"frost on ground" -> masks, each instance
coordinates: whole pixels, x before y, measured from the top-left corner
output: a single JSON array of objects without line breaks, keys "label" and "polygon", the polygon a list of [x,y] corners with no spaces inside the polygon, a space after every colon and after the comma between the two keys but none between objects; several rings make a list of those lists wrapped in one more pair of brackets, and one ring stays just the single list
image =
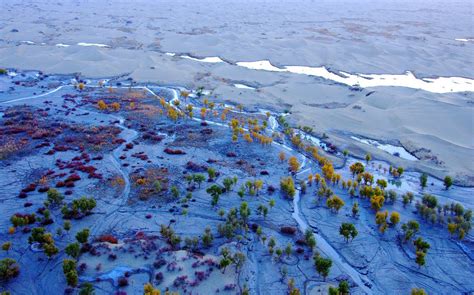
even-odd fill
[{"label": "frost on ground", "polygon": [[244,107],[216,104],[205,97],[202,90],[191,91],[157,86],[138,86],[126,79],[97,80],[66,76],[50,76],[35,72],[21,72],[16,75],[2,76],[1,81],[9,90],[0,92],[0,167],[1,203],[0,236],[3,250],[1,254],[1,289],[16,294],[92,294],[138,294],[155,289],[183,294],[292,294],[324,294],[337,288],[342,292],[348,288],[352,294],[409,293],[412,288],[423,288],[430,294],[469,293],[474,291],[473,237],[471,231],[473,189],[453,186],[427,175],[426,188],[420,188],[421,174],[374,159],[359,160],[321,138],[315,138],[311,129],[291,127],[284,116],[269,112],[247,112]]}]

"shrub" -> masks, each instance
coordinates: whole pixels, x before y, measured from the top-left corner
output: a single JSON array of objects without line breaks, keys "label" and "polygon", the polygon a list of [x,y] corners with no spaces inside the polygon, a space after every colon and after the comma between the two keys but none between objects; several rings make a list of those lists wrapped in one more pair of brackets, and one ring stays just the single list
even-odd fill
[{"label": "shrub", "polygon": [[75,242],[70,244],[65,248],[65,253],[72,257],[76,259],[79,257],[80,253],[80,247],[79,243]]},{"label": "shrub", "polygon": [[57,206],[61,204],[64,198],[64,196],[55,189],[51,188],[47,191],[47,201],[49,205],[53,206]]},{"label": "shrub", "polygon": [[67,284],[72,287],[76,286],[78,282],[78,276],[76,268],[76,261],[74,260],[68,259],[64,259],[63,262],[63,272],[66,278]]},{"label": "shrub", "polygon": [[20,271],[19,267],[15,259],[9,258],[5,258],[1,260],[0,261],[0,280],[3,281],[7,281],[13,278],[18,276]]},{"label": "shrub", "polygon": [[444,185],[446,189],[446,190],[450,188],[451,187],[453,183],[453,179],[449,176],[446,176],[444,179]]},{"label": "shrub", "polygon": [[335,195],[327,199],[326,203],[328,207],[329,208],[337,213],[344,205],[345,204],[343,200],[337,196]]},{"label": "shrub", "polygon": [[429,194],[425,194],[422,199],[422,203],[424,204],[428,207],[433,209],[434,207],[435,209],[438,203],[438,202],[437,198],[434,196]]},{"label": "shrub", "polygon": [[90,231],[87,228],[80,231],[76,234],[76,238],[78,242],[82,244],[87,243],[87,242],[89,235]]},{"label": "shrub", "polygon": [[332,260],[328,258],[324,258],[317,254],[313,257],[313,258],[316,269],[319,274],[326,280],[327,276],[329,275],[330,269],[332,265]]},{"label": "shrub", "polygon": [[290,177],[285,177],[287,178],[282,178],[280,182],[280,188],[286,196],[292,199],[293,199],[294,196],[296,192],[293,179]]},{"label": "shrub", "polygon": [[297,232],[297,228],[289,226],[282,226],[280,229],[280,231],[284,234],[293,235]]},{"label": "shrub", "polygon": [[348,243],[350,237],[352,241],[358,234],[358,232],[353,223],[342,223],[339,230],[341,236],[342,234]]},{"label": "shrub", "polygon": [[97,238],[97,241],[102,242],[107,242],[113,244],[118,244],[118,239],[112,235],[108,234],[109,235],[103,235]]}]

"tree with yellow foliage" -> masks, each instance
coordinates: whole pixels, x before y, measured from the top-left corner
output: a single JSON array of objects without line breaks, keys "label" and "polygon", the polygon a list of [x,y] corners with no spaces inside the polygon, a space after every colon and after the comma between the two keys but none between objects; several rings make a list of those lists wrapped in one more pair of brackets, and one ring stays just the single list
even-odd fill
[{"label": "tree with yellow foliage", "polygon": [[229,112],[229,108],[226,108],[222,111],[221,116],[221,120],[224,121],[226,120],[227,113]]},{"label": "tree with yellow foliage", "polygon": [[332,180],[334,173],[334,168],[332,164],[333,163],[327,162],[323,165],[322,170],[323,176],[328,180]]},{"label": "tree with yellow foliage", "polygon": [[364,172],[365,168],[363,164],[359,162],[356,162],[350,166],[350,170],[354,178],[355,174],[356,175]]},{"label": "tree with yellow foliage", "polygon": [[296,191],[294,186],[294,182],[292,178],[290,177],[285,177],[287,178],[282,178],[280,182],[280,187],[284,194],[290,198],[293,199],[294,196]]},{"label": "tree with yellow foliage", "polygon": [[387,228],[387,223],[388,211],[383,211],[385,212],[380,211],[376,213],[376,224],[379,225],[379,231],[383,234]]},{"label": "tree with yellow foliage", "polygon": [[313,179],[313,175],[311,174],[309,174],[308,177],[308,185],[311,186],[312,184]]},{"label": "tree with yellow foliage", "polygon": [[289,168],[292,173],[296,173],[300,168],[300,164],[297,159],[297,158],[293,156],[289,158],[288,162]]},{"label": "tree with yellow foliage", "polygon": [[458,228],[458,225],[455,223],[448,223],[447,227],[449,232],[452,238],[456,232]]},{"label": "tree with yellow foliage", "polygon": [[186,101],[189,95],[189,92],[182,90],[181,92],[180,90],[180,95],[184,100],[185,101]]},{"label": "tree with yellow foliage", "polygon": [[108,107],[106,103],[102,100],[99,100],[97,104],[97,107],[101,110],[106,110]]},{"label": "tree with yellow foliage", "polygon": [[85,84],[81,82],[81,83],[78,84],[78,88],[80,91],[84,90],[85,86]]},{"label": "tree with yellow foliage", "polygon": [[157,289],[155,289],[151,283],[146,283],[144,286],[144,295],[161,295],[161,291]]},{"label": "tree with yellow foliage", "polygon": [[247,133],[243,135],[244,139],[245,140],[249,143],[252,143],[253,141],[253,140],[250,134],[248,133]]},{"label": "tree with yellow foliage", "polygon": [[174,121],[176,121],[177,120],[179,115],[177,110],[170,106],[169,108],[168,106],[167,114],[170,119]]},{"label": "tree with yellow foliage", "polygon": [[378,211],[383,207],[385,199],[383,195],[375,195],[370,198],[371,207],[376,211]]},{"label": "tree with yellow foliage", "polygon": [[412,288],[411,291],[411,295],[427,295],[427,293],[424,289],[420,288]]},{"label": "tree with yellow foliage", "polygon": [[295,135],[291,137],[291,141],[293,145],[297,147],[301,147],[302,143],[301,137],[297,135]]},{"label": "tree with yellow foliage", "polygon": [[320,185],[319,184],[321,180],[321,177],[319,173],[316,173],[314,176],[314,178],[316,185]]},{"label": "tree with yellow foliage", "polygon": [[279,154],[279,159],[282,163],[286,158],[286,155],[282,150]]},{"label": "tree with yellow foliage", "polygon": [[164,98],[160,98],[160,105],[164,108],[167,104],[166,100]]},{"label": "tree with yellow foliage", "polygon": [[390,216],[390,221],[392,225],[392,226],[396,226],[400,221],[400,214],[398,212],[394,211],[393,211]]},{"label": "tree with yellow foliage", "polygon": [[234,130],[238,128],[240,123],[239,122],[236,118],[232,118],[229,124],[232,130]]},{"label": "tree with yellow foliage", "polygon": [[113,109],[111,110],[118,111],[119,111],[121,107],[119,103],[118,102],[114,102],[110,104],[110,107]]},{"label": "tree with yellow foliage", "polygon": [[207,111],[208,110],[204,107],[202,108],[201,109],[200,114],[202,119],[205,119]]},{"label": "tree with yellow foliage", "polygon": [[335,212],[336,214],[345,204],[345,202],[340,198],[336,195],[333,195],[333,196],[327,199],[326,204],[330,210]]}]

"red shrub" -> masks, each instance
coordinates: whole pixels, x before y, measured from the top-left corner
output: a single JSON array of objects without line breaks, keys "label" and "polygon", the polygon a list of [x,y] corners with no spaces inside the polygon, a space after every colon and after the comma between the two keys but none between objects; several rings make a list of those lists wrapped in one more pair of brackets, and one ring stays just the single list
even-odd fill
[{"label": "red shrub", "polygon": [[164,151],[165,153],[173,155],[180,155],[187,154],[183,151],[178,149],[176,150],[175,150],[168,148],[167,147]]},{"label": "red shrub", "polygon": [[297,230],[296,227],[286,226],[282,226],[284,227],[280,227],[282,228],[280,229],[283,234],[295,235],[293,234],[295,234]]},{"label": "red shrub", "polygon": [[107,242],[113,244],[118,244],[118,239],[113,236],[114,235],[106,234],[108,235],[103,235],[97,238],[97,241],[100,242]]}]

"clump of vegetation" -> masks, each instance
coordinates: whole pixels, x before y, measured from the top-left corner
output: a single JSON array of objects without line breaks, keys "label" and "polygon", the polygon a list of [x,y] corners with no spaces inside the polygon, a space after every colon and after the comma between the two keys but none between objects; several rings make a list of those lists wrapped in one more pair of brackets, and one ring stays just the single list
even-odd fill
[{"label": "clump of vegetation", "polygon": [[450,187],[451,187],[453,183],[453,179],[449,176],[446,176],[444,179],[444,185],[447,191]]},{"label": "clump of vegetation", "polygon": [[329,287],[328,294],[331,295],[346,295],[350,294],[350,288],[348,282],[345,280],[341,280],[343,281],[340,281],[338,286],[337,288],[332,286]]},{"label": "clump of vegetation", "polygon": [[55,243],[52,234],[47,232],[46,231],[43,227],[36,227],[38,228],[33,228],[29,237],[28,240],[30,244],[34,243],[38,243],[42,249],[43,249],[45,254],[50,258],[55,255],[59,252],[59,250],[55,245]]},{"label": "clump of vegetation", "polygon": [[81,197],[81,198],[74,200],[69,204],[64,206],[61,210],[64,219],[79,219],[90,214],[92,210],[96,207],[96,202],[94,198]]},{"label": "clump of vegetation", "polygon": [[285,195],[286,196],[292,200],[296,192],[293,179],[292,177],[285,177],[280,180],[280,188]]},{"label": "clump of vegetation", "polygon": [[340,209],[344,206],[345,202],[339,197],[335,195],[333,195],[333,196],[327,199],[326,203],[329,209],[334,212],[337,213],[338,213]]},{"label": "clump of vegetation", "polygon": [[421,237],[418,237],[413,243],[416,248],[416,262],[420,267],[424,265],[425,265],[425,257],[430,246],[428,242],[424,241]]},{"label": "clump of vegetation", "polygon": [[419,232],[419,223],[415,220],[411,220],[406,223],[402,224],[401,228],[404,233],[403,240],[405,242],[409,241],[415,234]]},{"label": "clump of vegetation", "polygon": [[76,237],[75,235],[77,241],[82,244],[86,244],[88,241],[89,236],[90,232],[91,231],[87,228],[84,229],[76,233]]},{"label": "clump of vegetation", "polygon": [[246,255],[244,253],[238,252],[234,253],[233,255],[231,254],[229,249],[224,247],[221,251],[221,259],[219,263],[219,266],[224,274],[226,269],[229,265],[233,264],[235,267],[237,272],[242,268],[244,264],[246,259]]},{"label": "clump of vegetation", "polygon": [[332,264],[332,260],[328,258],[324,258],[318,254],[315,254],[313,258],[315,267],[317,271],[323,278],[325,281],[329,274]]},{"label": "clump of vegetation", "polygon": [[174,231],[171,227],[163,225],[161,225],[160,232],[161,235],[166,241],[168,243],[174,248],[179,248],[180,242],[181,244],[181,239]]},{"label": "clump of vegetation", "polygon": [[0,261],[0,281],[9,281],[9,280],[18,276],[20,272],[20,269],[15,259],[9,258],[5,258],[1,260]]},{"label": "clump of vegetation", "polygon": [[340,235],[342,235],[346,240],[346,242],[349,242],[349,239],[351,239],[351,242],[358,234],[358,232],[353,223],[342,223],[339,229]]},{"label": "clump of vegetation", "polygon": [[64,259],[63,262],[63,272],[65,276],[68,285],[72,287],[73,287],[77,286],[78,282],[78,275],[76,267],[76,261],[74,260],[68,259]]},{"label": "clump of vegetation", "polygon": [[216,206],[218,203],[220,195],[224,192],[223,191],[221,187],[215,184],[210,187],[206,189],[206,191],[212,198],[211,204],[212,206]]}]

